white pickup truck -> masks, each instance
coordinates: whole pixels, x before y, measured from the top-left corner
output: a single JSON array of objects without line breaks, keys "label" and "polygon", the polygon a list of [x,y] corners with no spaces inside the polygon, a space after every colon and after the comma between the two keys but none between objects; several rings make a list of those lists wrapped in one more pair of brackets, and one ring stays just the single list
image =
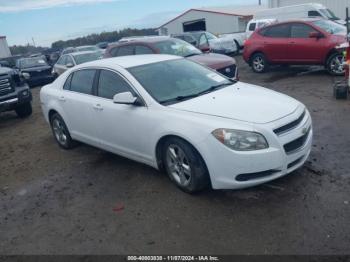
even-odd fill
[{"label": "white pickup truck", "polygon": [[249,38],[250,36],[255,30],[260,28],[271,24],[277,22],[277,20],[275,19],[257,19],[259,20],[252,19],[247,25],[246,30],[245,32],[241,32],[224,34],[219,35],[219,38],[224,38],[225,40],[229,39],[231,41],[235,44],[238,50],[243,48],[245,40]]}]

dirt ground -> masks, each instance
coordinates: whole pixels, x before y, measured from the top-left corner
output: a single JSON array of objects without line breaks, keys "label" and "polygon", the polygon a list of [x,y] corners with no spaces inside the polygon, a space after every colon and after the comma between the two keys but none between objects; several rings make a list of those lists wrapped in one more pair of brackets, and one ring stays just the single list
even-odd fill
[{"label": "dirt ground", "polygon": [[33,88],[34,104],[34,114],[26,120],[18,119],[14,113],[2,113],[0,119],[0,254],[225,254],[350,254],[350,101],[336,101],[332,96],[332,83],[337,80],[318,68],[297,67],[287,68],[274,68],[271,72],[259,75],[252,72],[238,56],[241,81],[264,86],[291,96],[303,102],[310,110],[314,123],[314,141],[313,150],[309,160],[303,168],[283,178],[261,186],[244,190],[208,191],[195,195],[188,195],[177,189],[164,174],[146,166],[86,145],[81,145],[70,151],[61,150],[55,142],[50,130],[41,113],[39,97],[40,88]]}]

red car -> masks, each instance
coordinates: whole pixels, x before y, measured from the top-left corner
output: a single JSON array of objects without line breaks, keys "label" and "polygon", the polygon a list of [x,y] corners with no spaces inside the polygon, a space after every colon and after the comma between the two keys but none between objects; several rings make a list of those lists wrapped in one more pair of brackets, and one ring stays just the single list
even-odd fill
[{"label": "red car", "polygon": [[110,44],[105,52],[104,58],[130,55],[153,54],[165,54],[181,56],[193,61],[211,68],[231,79],[237,79],[238,77],[236,62],[233,58],[225,55],[209,53],[204,53],[190,44],[182,40],[174,38],[157,36],[155,37],[145,37],[135,38],[115,44]]},{"label": "red car", "polygon": [[243,56],[245,61],[252,67],[253,71],[260,73],[265,72],[271,64],[300,65],[322,65],[333,75],[344,75],[345,70],[343,65],[344,61],[344,57],[342,53],[337,51],[336,47],[346,41],[346,28],[343,26],[328,20],[313,19],[292,21],[274,24],[263,28],[255,32],[245,43]]}]

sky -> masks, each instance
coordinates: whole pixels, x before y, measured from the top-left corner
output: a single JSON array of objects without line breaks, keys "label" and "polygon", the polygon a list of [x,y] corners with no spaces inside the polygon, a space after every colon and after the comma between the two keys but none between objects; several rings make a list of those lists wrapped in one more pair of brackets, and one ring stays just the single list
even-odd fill
[{"label": "sky", "polygon": [[214,6],[235,5],[242,5],[257,4],[259,0],[0,0],[0,35],[6,36],[9,45],[23,45],[28,43],[33,44],[33,38],[35,44],[39,46],[50,46],[52,42],[59,40],[66,40],[90,34],[122,29],[127,27],[138,28],[144,28],[157,27],[190,8]]}]

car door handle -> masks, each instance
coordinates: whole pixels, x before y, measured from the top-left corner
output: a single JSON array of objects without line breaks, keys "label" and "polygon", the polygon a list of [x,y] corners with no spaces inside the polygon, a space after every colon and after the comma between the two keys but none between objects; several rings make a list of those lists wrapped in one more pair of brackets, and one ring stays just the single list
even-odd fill
[{"label": "car door handle", "polygon": [[64,96],[60,96],[62,97],[59,97],[59,101],[65,102],[66,100]]},{"label": "car door handle", "polygon": [[93,107],[95,110],[102,111],[103,109],[103,108],[100,104],[97,104],[93,105]]},{"label": "car door handle", "polygon": [[288,42],[291,44],[295,44],[295,42],[293,40],[292,42]]}]

